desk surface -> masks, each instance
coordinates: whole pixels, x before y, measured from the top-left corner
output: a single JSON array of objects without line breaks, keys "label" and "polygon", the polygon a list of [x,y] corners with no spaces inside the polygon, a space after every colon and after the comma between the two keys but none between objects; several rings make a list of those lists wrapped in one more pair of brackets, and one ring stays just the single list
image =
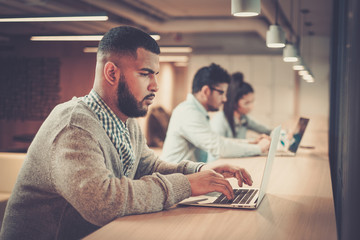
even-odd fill
[{"label": "desk surface", "polygon": [[[274,163],[266,196],[257,210],[228,209],[204,207],[185,207],[175,206],[168,210],[156,213],[130,216],[118,218],[85,238],[86,240],[95,239],[169,239],[263,239],[337,239],[337,235],[328,158],[326,152],[315,149],[299,149],[297,157],[276,157]],[[252,175],[255,187],[259,185],[266,157],[256,157],[254,158],[232,159],[223,159],[218,161],[233,163],[246,168]]]}]

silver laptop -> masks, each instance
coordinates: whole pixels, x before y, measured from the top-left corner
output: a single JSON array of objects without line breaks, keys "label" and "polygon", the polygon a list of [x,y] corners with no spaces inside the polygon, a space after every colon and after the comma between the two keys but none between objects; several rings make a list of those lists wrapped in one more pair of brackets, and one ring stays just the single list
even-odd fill
[{"label": "silver laptop", "polygon": [[287,138],[287,136],[281,136],[280,139],[280,146],[279,144],[280,149],[277,150],[276,155],[277,156],[295,156],[308,124],[309,120],[308,118],[300,117],[290,139]]},{"label": "silver laptop", "polygon": [[235,196],[233,200],[228,200],[223,194],[219,193],[212,193],[204,195],[193,197],[186,199],[179,203],[180,205],[203,206],[212,207],[239,208],[256,209],[260,204],[265,194],[270,176],[271,171],[279,139],[280,134],[281,126],[277,126],[272,132],[271,135],[271,142],[263,173],[262,180],[260,188],[244,188],[234,189]]}]

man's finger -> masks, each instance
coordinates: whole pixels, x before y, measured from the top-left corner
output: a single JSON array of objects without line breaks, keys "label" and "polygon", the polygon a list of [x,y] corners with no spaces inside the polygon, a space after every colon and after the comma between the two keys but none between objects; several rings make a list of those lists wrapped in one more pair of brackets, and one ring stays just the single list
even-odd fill
[{"label": "man's finger", "polygon": [[218,183],[213,183],[214,191],[219,192],[223,194],[228,198],[226,199],[234,199],[234,193],[232,188],[230,188],[230,189],[222,184]]},{"label": "man's finger", "polygon": [[241,170],[240,170],[236,172],[236,177],[238,180],[238,184],[241,188],[243,185],[244,179],[242,175]]},{"label": "man's finger", "polygon": [[245,183],[250,186],[252,186],[253,181],[252,180],[251,175],[245,170],[247,169],[241,169],[241,174]]},{"label": "man's finger", "polygon": [[224,190],[225,188],[225,191],[229,193],[228,198],[231,199],[235,196],[234,195],[233,189],[228,180],[225,179],[225,178],[221,176],[221,178],[219,178],[213,179],[213,182],[214,186],[219,186],[219,185],[223,187]]}]

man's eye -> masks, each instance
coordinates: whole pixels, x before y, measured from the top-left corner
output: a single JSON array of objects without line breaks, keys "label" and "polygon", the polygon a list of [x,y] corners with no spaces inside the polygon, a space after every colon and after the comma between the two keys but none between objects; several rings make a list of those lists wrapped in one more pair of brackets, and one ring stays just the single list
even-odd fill
[{"label": "man's eye", "polygon": [[148,73],[138,73],[142,76],[148,76],[150,74]]}]

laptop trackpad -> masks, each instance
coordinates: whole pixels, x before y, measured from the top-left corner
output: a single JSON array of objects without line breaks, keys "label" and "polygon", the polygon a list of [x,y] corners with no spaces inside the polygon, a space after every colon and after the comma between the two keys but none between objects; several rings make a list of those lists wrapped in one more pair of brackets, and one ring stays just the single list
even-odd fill
[{"label": "laptop trackpad", "polygon": [[222,194],[218,192],[211,192],[206,194],[205,195],[205,196],[212,197],[218,197]]}]

